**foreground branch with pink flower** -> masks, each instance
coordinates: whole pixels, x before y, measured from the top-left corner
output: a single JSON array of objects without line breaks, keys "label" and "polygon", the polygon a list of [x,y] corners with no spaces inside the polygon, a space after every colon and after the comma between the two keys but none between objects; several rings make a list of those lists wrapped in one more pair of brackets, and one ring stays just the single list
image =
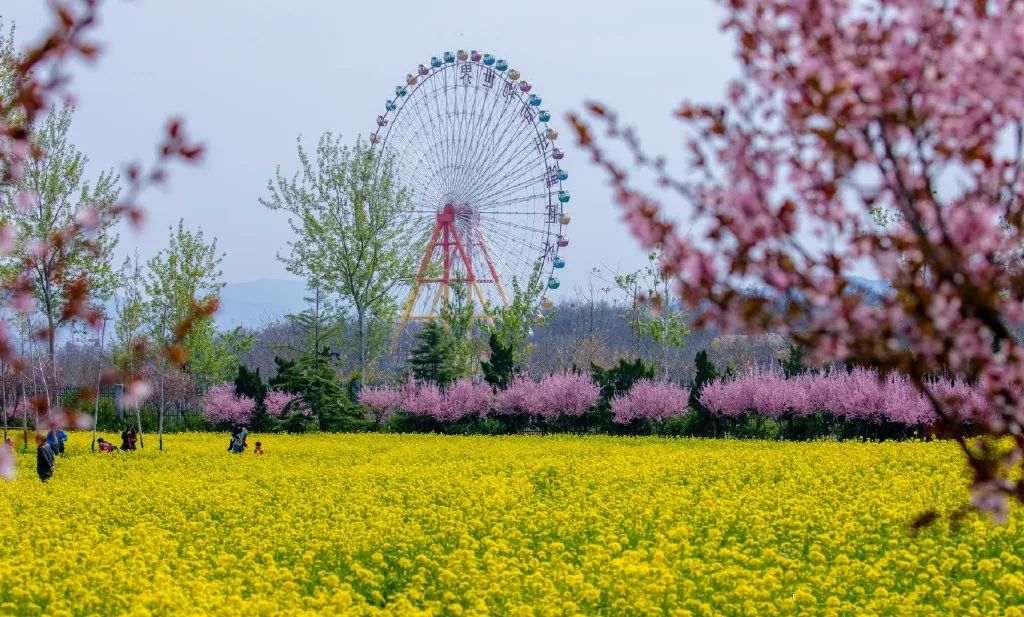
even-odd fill
[{"label": "foreground branch with pink flower", "polygon": [[[577,113],[571,116],[580,144],[609,175],[631,231],[647,249],[660,248],[662,271],[676,279],[678,292],[689,305],[699,309],[696,327],[714,323],[728,331],[779,331],[810,350],[816,362],[847,361],[884,370],[899,369],[960,444],[972,467],[975,504],[1002,518],[1007,514],[1007,497],[1024,501],[1024,348],[1010,329],[1024,322],[1024,268],[1019,267],[1024,239],[1024,71],[1024,12],[1017,1],[962,2],[821,0],[810,4],[785,0],[723,2],[725,30],[736,37],[741,75],[729,83],[726,105],[680,104],[676,114],[685,124],[687,160],[678,173],[671,173],[663,157],[649,155],[613,112],[594,102],[587,109],[600,132]],[[959,408],[927,387],[932,375],[951,374],[956,382],[977,383],[987,411],[968,420],[989,439],[967,441]],[[654,191],[634,184],[629,169],[608,156],[598,134],[604,133],[627,146],[637,167],[655,172],[658,187],[668,188],[688,207],[680,216],[666,211]],[[892,291],[873,304],[850,286],[847,276],[852,270],[869,271],[891,283]],[[1014,444],[1008,449],[994,445],[1003,436]]]}]

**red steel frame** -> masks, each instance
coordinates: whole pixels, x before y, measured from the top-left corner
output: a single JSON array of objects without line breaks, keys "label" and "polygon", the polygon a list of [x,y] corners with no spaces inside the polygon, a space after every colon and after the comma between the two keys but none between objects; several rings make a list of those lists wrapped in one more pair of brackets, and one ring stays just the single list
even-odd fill
[{"label": "red steel frame", "polygon": [[[403,311],[399,329],[400,334],[403,324],[409,320],[428,320],[437,318],[436,310],[442,296],[448,302],[451,282],[465,282],[469,287],[469,303],[473,304],[472,295],[476,293],[482,312],[474,315],[475,318],[484,320],[493,325],[492,317],[486,312],[486,302],[480,283],[495,284],[504,305],[508,305],[508,299],[486,245],[485,238],[477,226],[475,234],[488,268],[491,278],[483,279],[476,277],[471,261],[455,224],[456,208],[453,204],[446,204],[442,210],[437,213],[435,227],[422,259]],[[430,313],[422,315],[411,315],[422,284],[439,284],[431,305]],[[427,278],[427,270],[438,247],[443,251],[443,272],[439,278]],[[466,271],[466,279],[453,278],[451,270],[455,256],[460,259]]]}]

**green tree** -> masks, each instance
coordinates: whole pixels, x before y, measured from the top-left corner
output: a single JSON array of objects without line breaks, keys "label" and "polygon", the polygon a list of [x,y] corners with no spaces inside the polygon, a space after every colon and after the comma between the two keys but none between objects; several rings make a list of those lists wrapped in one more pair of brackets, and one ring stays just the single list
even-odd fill
[{"label": "green tree", "polygon": [[[82,281],[88,282],[91,298],[101,302],[108,300],[113,292],[116,278],[111,256],[118,239],[112,230],[118,220],[112,209],[119,197],[118,176],[111,171],[103,171],[92,181],[86,180],[86,169],[89,159],[68,140],[74,109],[67,105],[53,110],[32,128],[31,141],[37,153],[28,159],[22,176],[16,183],[0,183],[0,221],[11,227],[17,245],[0,260],[0,272],[8,281],[22,271],[26,255],[32,255],[31,281],[37,309],[46,325],[48,352],[51,362],[54,358],[57,329],[69,323],[62,310]],[[91,228],[88,233],[68,235],[60,233],[77,222]],[[0,48],[10,44],[6,41],[0,41]]]},{"label": "green tree", "polygon": [[803,347],[799,345],[792,345],[788,347],[786,357],[779,359],[779,363],[787,378],[799,375],[808,372],[809,368],[806,364],[806,353]]},{"label": "green tree", "polygon": [[343,319],[338,315],[338,311],[326,294],[321,283],[314,281],[310,288],[310,295],[303,297],[308,307],[301,312],[287,315],[288,321],[302,333],[302,345],[296,351],[313,354],[325,347],[332,347],[342,340],[345,325]]},{"label": "green tree", "polygon": [[448,362],[452,380],[473,375],[479,370],[479,359],[482,352],[481,343],[478,339],[476,311],[470,298],[468,285],[454,283],[450,288],[450,296],[439,312],[438,320],[443,326],[449,355]]},{"label": "green tree", "polygon": [[322,285],[339,295],[354,312],[356,324],[355,342],[362,374],[387,346],[387,338],[397,313],[394,295],[413,270],[420,253],[417,249],[426,238],[416,238],[404,215],[410,207],[404,188],[398,185],[393,161],[380,161],[371,146],[360,139],[350,148],[328,131],[319,140],[314,159],[298,139],[299,172],[288,178],[279,169],[268,183],[268,196],[259,200],[267,208],[286,211],[296,239],[289,243],[290,253],[279,257],[290,271],[307,279],[311,285]]},{"label": "green tree", "polygon": [[133,257],[126,257],[118,273],[119,278],[122,282],[120,291],[115,297],[115,319],[112,346],[111,350],[114,364],[121,370],[131,374],[140,369],[142,359],[139,354],[146,335],[146,302],[143,285],[144,269],[137,251]]},{"label": "green tree", "polygon": [[706,350],[701,350],[695,356],[695,375],[690,385],[690,395],[689,406],[693,412],[687,422],[688,428],[686,434],[704,436],[710,436],[716,434],[717,426],[714,415],[700,402],[700,395],[705,385],[719,378],[718,369],[710,359]]},{"label": "green tree", "polygon": [[[168,245],[147,262],[148,268],[143,286],[147,297],[145,313],[152,339],[163,347],[173,340],[175,326],[193,316],[197,304],[217,299],[224,285],[220,268],[224,255],[217,252],[216,239],[207,240],[201,230],[193,232],[184,227],[181,219],[176,227],[169,230]],[[252,344],[252,338],[238,329],[222,334],[217,333],[212,317],[202,317],[195,320],[182,342],[188,356],[187,369],[202,386],[231,379],[237,370],[239,354]]]},{"label": "green tree", "polygon": [[512,296],[505,306],[493,308],[492,313],[494,325],[492,329],[502,347],[511,349],[516,363],[522,362],[530,353],[532,346],[528,341],[534,325],[540,325],[550,318],[553,312],[541,315],[537,312],[536,301],[544,290],[546,282],[541,275],[543,260],[538,260],[534,265],[533,272],[525,288],[516,277],[512,281]]},{"label": "green tree", "polygon": [[[293,360],[276,357],[277,375],[268,382],[271,387],[297,395],[313,415],[320,430],[329,431],[350,431],[365,430],[368,424],[361,416],[358,407],[353,404],[346,393],[346,389],[333,364],[334,355],[329,349],[325,348],[313,354],[304,354]],[[293,432],[299,428],[294,424],[301,421],[301,414],[293,414],[294,420],[290,417],[291,426],[285,426],[286,430]]]},{"label": "green tree", "polygon": [[254,371],[243,365],[239,364],[234,382],[236,394],[246,396],[254,400],[256,404],[252,423],[253,431],[266,431],[271,425],[264,405],[267,392],[267,386],[263,381],[258,367]]},{"label": "green tree", "polygon": [[459,369],[451,336],[447,327],[443,322],[436,320],[426,323],[420,331],[416,334],[416,338],[419,342],[410,354],[409,363],[413,376],[419,381],[435,382],[439,387],[444,388],[452,384],[459,375]]},{"label": "green tree", "polygon": [[251,349],[255,341],[254,335],[247,332],[240,326],[227,331],[217,331],[212,317],[197,320],[186,338],[186,348],[189,353],[188,370],[200,383],[209,384],[224,382],[234,378],[240,363],[239,359],[242,354]]},{"label": "green tree", "polygon": [[671,293],[672,278],[662,275],[658,263],[658,252],[650,252],[646,266],[634,272],[614,276],[614,287],[627,296],[627,308],[622,314],[632,329],[638,353],[642,342],[649,340],[658,354],[663,378],[668,375],[668,359],[671,349],[685,347],[685,338],[690,334],[686,321],[686,315]]},{"label": "green tree", "polygon": [[635,382],[644,379],[653,380],[656,374],[655,367],[644,362],[640,357],[631,361],[621,357],[615,366],[607,369],[595,364],[591,364],[591,372],[593,381],[601,388],[601,397],[596,407],[587,413],[593,426],[607,432],[614,432],[616,428],[613,422],[613,415],[611,409],[611,401],[616,396],[628,393]]},{"label": "green tree", "polygon": [[513,348],[502,344],[497,334],[492,332],[489,338],[490,355],[488,360],[480,362],[484,379],[487,383],[498,389],[505,389],[518,371],[513,352]]}]

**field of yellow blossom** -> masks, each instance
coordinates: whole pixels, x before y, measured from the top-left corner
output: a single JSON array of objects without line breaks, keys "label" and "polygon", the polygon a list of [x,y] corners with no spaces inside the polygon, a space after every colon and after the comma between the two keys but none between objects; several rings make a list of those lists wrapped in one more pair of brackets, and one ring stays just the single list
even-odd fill
[{"label": "field of yellow blossom", "polygon": [[1024,615],[1024,508],[1013,509],[1008,522],[998,526],[973,513],[954,526],[946,518],[914,535],[908,526],[915,515],[931,507],[949,513],[967,503],[961,458],[949,443],[792,443],[597,437],[455,437],[420,435],[351,435],[263,436],[265,456],[228,454],[226,435],[167,435],[163,453],[149,435],[143,452],[91,455],[86,434],[74,434],[51,482],[42,485],[34,474],[34,453],[19,454],[17,480],[0,484],[0,615],[338,614],[529,615],[658,614],[689,615]]}]

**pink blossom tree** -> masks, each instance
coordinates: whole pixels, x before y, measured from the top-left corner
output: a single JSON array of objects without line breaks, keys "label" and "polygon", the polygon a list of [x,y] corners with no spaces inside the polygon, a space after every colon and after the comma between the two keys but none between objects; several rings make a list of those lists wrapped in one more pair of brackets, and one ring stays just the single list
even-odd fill
[{"label": "pink blossom tree", "polygon": [[661,421],[687,413],[690,389],[668,382],[643,379],[633,384],[628,393],[615,397],[611,403],[614,422],[621,424],[628,424],[638,420]]},{"label": "pink blossom tree", "polygon": [[[959,429],[951,431],[972,467],[974,504],[1000,517],[1006,517],[1008,496],[1024,502],[1024,474],[1010,472],[1024,457],[1024,350],[1008,325],[1024,321],[1024,269],[1019,266],[1024,234],[1024,52],[1021,45],[1024,14],[1015,0],[977,2],[728,0],[722,28],[735,36],[741,74],[728,85],[726,105],[681,104],[676,113],[688,129],[686,163],[678,173],[671,172],[663,157],[650,156],[610,110],[592,102],[588,115],[629,147],[636,166],[653,170],[659,181],[688,206],[683,227],[598,144],[596,131],[577,115],[571,117],[581,144],[608,173],[631,230],[646,249],[661,248],[661,270],[676,278],[678,292],[692,306],[700,305],[697,326],[715,323],[727,330],[780,331],[811,351],[815,361],[838,360],[902,371],[947,426],[956,429],[963,422],[958,400],[938,397],[927,386],[928,377],[948,370],[955,380],[981,384],[993,413],[973,419],[989,437],[972,445]],[[893,286],[877,307],[868,304],[845,277],[853,266],[874,272]],[[1015,447],[998,451],[994,441],[1007,435]],[[762,295],[744,292],[750,285],[766,290]]]},{"label": "pink blossom tree", "polygon": [[410,380],[403,389],[401,397],[401,409],[413,416],[434,419],[447,416],[446,402],[443,393],[435,383],[426,383],[416,384]]},{"label": "pink blossom tree", "polygon": [[486,416],[493,396],[492,389],[488,384],[463,378],[459,380],[445,391],[445,404],[443,408],[447,413],[447,417],[436,419],[441,420],[457,421],[464,418],[477,417],[482,418]]},{"label": "pink blossom tree", "polygon": [[358,402],[370,409],[374,420],[380,424],[385,423],[391,415],[399,409],[402,398],[401,392],[386,386],[375,387],[371,386],[365,386],[359,390]]},{"label": "pink blossom tree", "polygon": [[289,415],[287,411],[295,412],[300,404],[300,399],[296,395],[277,390],[272,390],[267,392],[264,403],[268,415],[280,419]]},{"label": "pink blossom tree", "polygon": [[532,413],[546,420],[551,421],[559,417],[579,418],[597,403],[600,397],[600,388],[586,375],[578,373],[561,373],[548,376],[535,386],[532,401],[528,406]]},{"label": "pink blossom tree", "polygon": [[494,410],[496,414],[504,415],[525,414],[533,414],[538,408],[536,401],[537,389],[536,384],[526,377],[519,374],[510,382],[507,388],[496,393],[494,404]]},{"label": "pink blossom tree", "polygon": [[246,424],[251,421],[255,408],[255,402],[252,398],[242,395],[236,395],[233,383],[226,382],[210,388],[203,400],[204,418],[210,423],[215,425],[222,424]]}]

